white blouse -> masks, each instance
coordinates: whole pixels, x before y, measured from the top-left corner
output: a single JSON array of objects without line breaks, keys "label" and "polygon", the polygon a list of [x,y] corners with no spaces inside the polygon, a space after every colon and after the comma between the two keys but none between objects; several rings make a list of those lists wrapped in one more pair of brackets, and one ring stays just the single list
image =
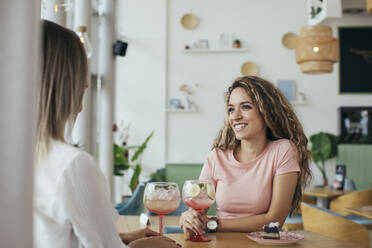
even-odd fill
[{"label": "white blouse", "polygon": [[93,157],[89,154],[67,144],[59,142],[54,142],[51,147],[48,157],[36,168],[35,177],[34,208],[34,248],[76,248],[80,247],[89,248],[121,248],[126,247],[119,237],[116,227],[116,223],[118,215],[114,209],[109,197],[108,186],[104,176],[99,169]]}]

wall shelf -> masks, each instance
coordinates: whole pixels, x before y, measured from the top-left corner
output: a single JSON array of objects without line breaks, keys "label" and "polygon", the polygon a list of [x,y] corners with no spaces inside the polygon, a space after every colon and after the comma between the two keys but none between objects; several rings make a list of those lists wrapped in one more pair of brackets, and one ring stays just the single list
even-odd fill
[{"label": "wall shelf", "polygon": [[184,53],[190,53],[188,54],[195,53],[240,53],[245,52],[248,50],[245,48],[239,48],[221,49],[198,49],[194,48],[196,49],[183,49]]},{"label": "wall shelf", "polygon": [[171,113],[190,113],[197,112],[197,110],[195,109],[166,109],[166,112]]}]

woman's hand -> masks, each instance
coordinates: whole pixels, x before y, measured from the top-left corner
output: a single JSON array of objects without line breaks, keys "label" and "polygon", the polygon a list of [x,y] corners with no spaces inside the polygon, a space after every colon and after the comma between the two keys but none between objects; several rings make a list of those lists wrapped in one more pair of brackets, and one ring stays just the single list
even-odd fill
[{"label": "woman's hand", "polygon": [[164,236],[157,236],[153,237],[141,238],[131,242],[128,246],[130,248],[179,248],[182,246],[178,244],[173,240]]},{"label": "woman's hand", "polygon": [[122,233],[119,234],[121,239],[125,244],[129,244],[129,243],[138,239],[145,238],[145,237],[160,236],[160,234],[148,228],[144,228],[144,229],[137,230],[132,232]]},{"label": "woman's hand", "polygon": [[199,213],[199,212],[195,210],[190,208],[190,209],[186,211],[181,215],[179,223],[184,232],[187,236],[197,234],[201,234],[206,225],[208,218],[205,214],[206,213]]}]

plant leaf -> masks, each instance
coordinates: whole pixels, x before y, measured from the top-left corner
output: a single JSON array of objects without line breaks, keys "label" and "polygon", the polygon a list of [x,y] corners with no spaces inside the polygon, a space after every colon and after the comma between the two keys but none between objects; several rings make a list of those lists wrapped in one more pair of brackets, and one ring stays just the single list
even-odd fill
[{"label": "plant leaf", "polygon": [[122,171],[128,170],[130,166],[129,165],[127,156],[126,158],[127,151],[128,150],[124,147],[114,144],[114,150],[113,148],[114,158],[113,157],[114,166],[113,164],[114,175],[120,176],[124,176],[123,175]]},{"label": "plant leaf", "polygon": [[313,159],[315,163],[320,161],[324,161],[328,160],[331,156],[332,148],[332,144],[331,139],[328,134],[321,132],[320,133],[312,135],[310,138],[311,144],[312,142],[312,146],[311,150]]},{"label": "plant leaf", "polygon": [[132,158],[131,159],[132,162],[136,161],[143,152],[147,146],[147,144],[153,135],[154,133],[154,132],[153,130],[150,134],[143,143],[142,143],[134,154]]},{"label": "plant leaf", "polygon": [[133,194],[135,189],[138,184],[139,180],[139,176],[142,170],[142,168],[140,164],[137,164],[134,169],[134,172],[131,179],[130,184],[130,188]]}]

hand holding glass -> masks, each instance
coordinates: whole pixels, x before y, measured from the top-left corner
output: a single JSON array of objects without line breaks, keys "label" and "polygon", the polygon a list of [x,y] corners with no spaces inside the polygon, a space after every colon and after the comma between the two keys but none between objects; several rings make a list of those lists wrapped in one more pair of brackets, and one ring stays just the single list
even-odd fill
[{"label": "hand holding glass", "polygon": [[[201,213],[205,208],[206,209],[213,205],[215,198],[215,190],[213,185],[210,181],[206,180],[187,180],[184,184],[182,194],[182,198],[184,203],[188,206]],[[198,234],[190,236],[189,240],[196,242],[207,242],[211,240],[201,235]]]}]

